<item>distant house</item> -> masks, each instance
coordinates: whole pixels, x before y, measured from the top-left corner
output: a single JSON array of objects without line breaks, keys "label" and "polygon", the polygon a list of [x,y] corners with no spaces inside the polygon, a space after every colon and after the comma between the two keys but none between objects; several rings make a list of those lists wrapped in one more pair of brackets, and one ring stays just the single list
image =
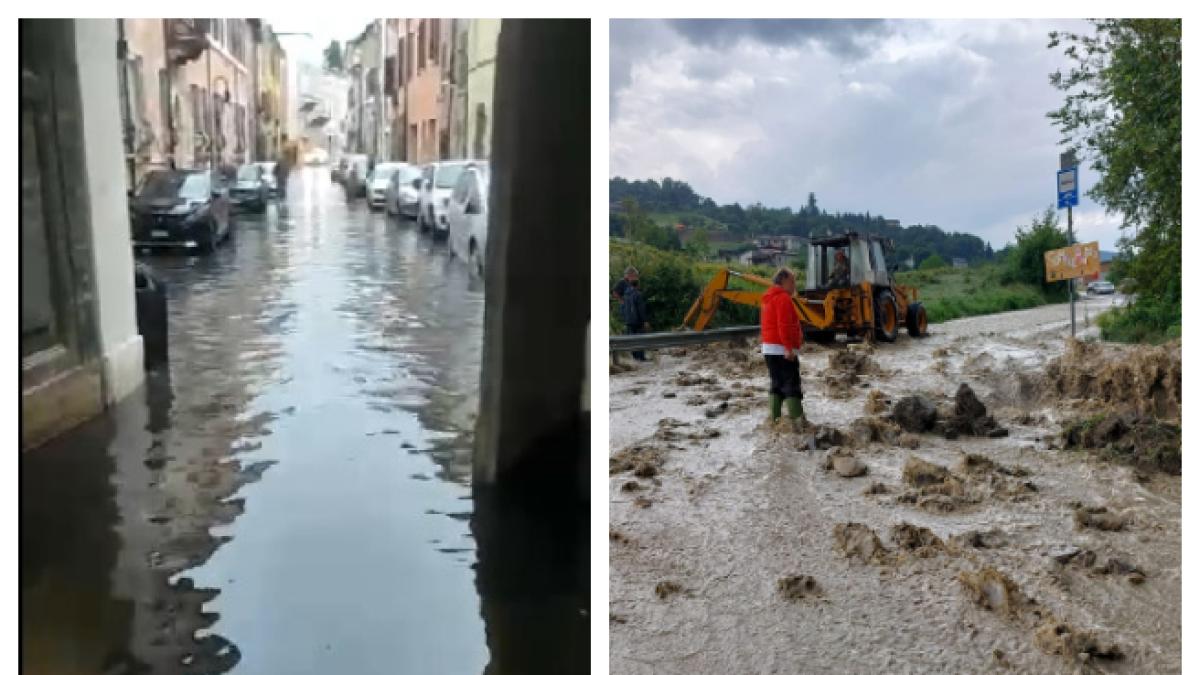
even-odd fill
[{"label": "distant house", "polygon": [[900,221],[896,219],[889,219],[884,221],[884,226],[892,228],[900,228]]},{"label": "distant house", "polygon": [[741,254],[737,260],[743,264],[754,265],[764,265],[774,267],[781,267],[790,264],[795,258],[795,254],[780,247],[757,247]]},{"label": "distant house", "polygon": [[797,251],[802,249],[806,244],[805,238],[797,235],[779,235],[777,236],[763,236],[756,239],[756,245],[761,248],[770,248],[779,249],[785,251]]},{"label": "distant house", "polygon": [[959,269],[964,269],[968,267],[968,263],[967,259],[958,257],[954,257],[952,260],[952,267]]}]

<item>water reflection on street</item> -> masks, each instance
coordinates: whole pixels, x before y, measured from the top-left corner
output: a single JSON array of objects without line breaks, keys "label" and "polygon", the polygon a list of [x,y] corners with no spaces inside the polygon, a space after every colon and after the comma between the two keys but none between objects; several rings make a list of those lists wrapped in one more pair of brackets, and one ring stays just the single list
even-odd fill
[{"label": "water reflection on street", "polygon": [[349,206],[324,169],[309,168],[294,176],[287,212],[240,217],[233,240],[207,259],[155,254],[145,260],[169,286],[171,361],[169,370],[152,376],[143,391],[67,437],[22,456],[22,659],[25,672],[479,673],[490,660],[475,575],[476,545],[471,529],[470,448],[480,364],[483,288],[457,259],[411,224],[369,212],[362,203]]}]

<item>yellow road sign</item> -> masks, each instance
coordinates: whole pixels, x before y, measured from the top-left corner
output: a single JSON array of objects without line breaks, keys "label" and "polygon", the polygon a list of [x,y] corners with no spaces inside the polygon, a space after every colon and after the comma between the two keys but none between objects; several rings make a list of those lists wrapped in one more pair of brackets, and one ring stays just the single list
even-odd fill
[{"label": "yellow road sign", "polygon": [[1059,249],[1048,251],[1044,254],[1047,282],[1059,281],[1087,276],[1098,275],[1100,270],[1100,259],[1098,241],[1084,244],[1078,244]]}]

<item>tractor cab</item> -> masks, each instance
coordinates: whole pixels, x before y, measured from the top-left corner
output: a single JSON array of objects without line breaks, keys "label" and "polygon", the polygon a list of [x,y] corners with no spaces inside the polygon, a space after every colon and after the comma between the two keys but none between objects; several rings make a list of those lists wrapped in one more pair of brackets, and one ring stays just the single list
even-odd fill
[{"label": "tractor cab", "polygon": [[855,233],[810,239],[808,252],[806,290],[815,291],[856,286],[866,282],[874,286],[888,286],[891,282],[884,254],[885,247],[891,249],[890,241],[878,236],[862,236]]}]

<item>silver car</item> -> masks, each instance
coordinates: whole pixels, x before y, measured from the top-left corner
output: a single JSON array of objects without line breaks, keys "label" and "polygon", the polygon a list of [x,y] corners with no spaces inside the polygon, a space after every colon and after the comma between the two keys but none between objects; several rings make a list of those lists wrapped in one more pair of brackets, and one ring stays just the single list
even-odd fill
[{"label": "silver car", "polygon": [[418,224],[422,231],[432,230],[436,236],[445,236],[448,228],[447,211],[451,195],[463,170],[473,162],[469,160],[459,160],[432,163],[424,167],[418,207]]},{"label": "silver car", "polygon": [[393,173],[386,193],[386,208],[388,215],[417,219],[419,211],[419,203],[420,183],[422,179],[422,172],[419,168],[410,164],[403,164],[400,169]]}]

